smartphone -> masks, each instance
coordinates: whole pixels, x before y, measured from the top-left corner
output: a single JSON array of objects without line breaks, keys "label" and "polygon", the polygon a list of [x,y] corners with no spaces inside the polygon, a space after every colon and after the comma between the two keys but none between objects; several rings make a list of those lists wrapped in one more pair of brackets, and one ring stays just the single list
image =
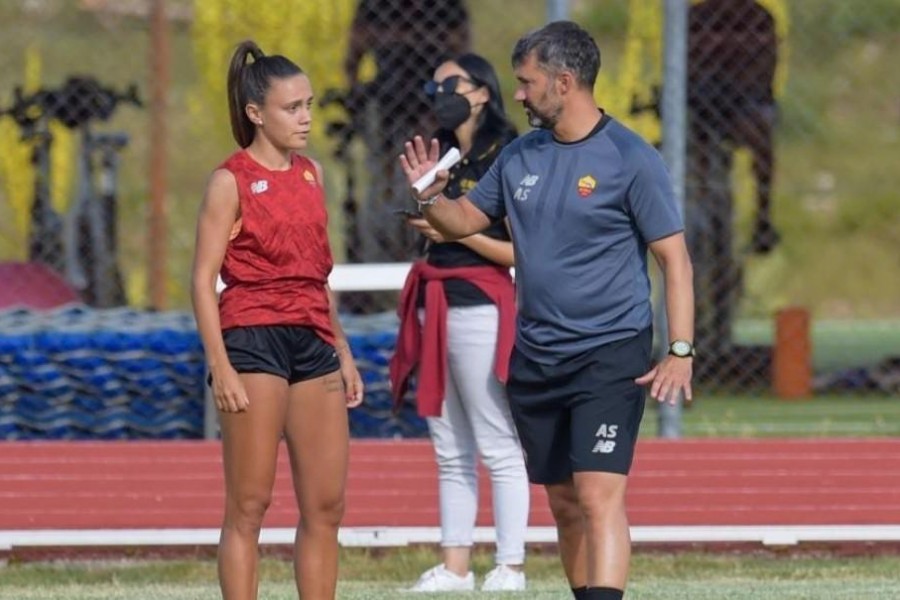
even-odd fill
[{"label": "smartphone", "polygon": [[423,215],[421,213],[411,209],[405,208],[398,209],[394,209],[393,213],[397,215],[402,216],[405,218],[418,219],[423,218]]}]

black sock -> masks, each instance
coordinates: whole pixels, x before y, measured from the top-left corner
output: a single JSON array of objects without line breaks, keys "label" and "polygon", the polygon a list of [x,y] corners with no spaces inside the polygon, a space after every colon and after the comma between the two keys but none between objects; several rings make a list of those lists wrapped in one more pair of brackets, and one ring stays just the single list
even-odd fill
[{"label": "black sock", "polygon": [[584,600],[623,600],[624,591],[615,588],[603,587],[588,587],[583,596]]},{"label": "black sock", "polygon": [[587,586],[582,586],[577,588],[572,588],[573,595],[576,600],[584,600],[587,590]]}]

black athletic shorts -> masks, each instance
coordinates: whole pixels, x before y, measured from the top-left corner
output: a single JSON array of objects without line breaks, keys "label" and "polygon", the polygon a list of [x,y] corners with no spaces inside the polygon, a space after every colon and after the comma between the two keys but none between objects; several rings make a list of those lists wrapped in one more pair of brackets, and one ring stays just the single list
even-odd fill
[{"label": "black athletic shorts", "polygon": [[633,380],[649,371],[651,360],[652,332],[649,328],[634,337],[601,346],[552,365],[533,362],[516,350],[512,354],[507,389],[511,410],[526,457],[526,464],[530,481],[539,484],[553,484],[568,481],[574,472],[593,471],[627,474],[630,469],[644,407],[645,393]]},{"label": "black athletic shorts", "polygon": [[268,373],[285,379],[291,384],[314,378],[339,370],[340,364],[334,347],[323,341],[312,329],[302,326],[276,325],[240,327],[227,329],[223,333],[223,338],[230,363],[238,373]]}]

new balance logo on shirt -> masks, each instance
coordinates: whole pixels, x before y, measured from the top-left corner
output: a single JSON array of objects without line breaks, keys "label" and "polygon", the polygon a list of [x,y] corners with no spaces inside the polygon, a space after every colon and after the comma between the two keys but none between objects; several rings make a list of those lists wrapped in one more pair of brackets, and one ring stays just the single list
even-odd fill
[{"label": "new balance logo on shirt", "polygon": [[599,438],[593,448],[591,453],[602,453],[606,454],[611,453],[615,450],[616,442],[612,440],[616,437],[618,426],[614,424],[610,425],[604,423],[600,426],[595,434],[595,437]]},{"label": "new balance logo on shirt", "polygon": [[265,192],[268,188],[268,184],[267,180],[259,180],[254,182],[250,184],[250,189],[253,194],[259,194]]}]

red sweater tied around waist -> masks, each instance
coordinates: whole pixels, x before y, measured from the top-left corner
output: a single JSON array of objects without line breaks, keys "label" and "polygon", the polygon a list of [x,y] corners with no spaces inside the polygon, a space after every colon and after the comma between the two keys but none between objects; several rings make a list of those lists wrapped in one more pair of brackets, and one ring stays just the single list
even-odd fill
[{"label": "red sweater tied around waist", "polygon": [[[494,373],[501,382],[507,382],[509,363],[515,337],[515,294],[513,282],[508,269],[500,266],[481,266],[450,268],[438,268],[421,260],[414,263],[406,280],[400,299],[398,309],[400,324],[395,352],[390,362],[389,373],[395,409],[399,408],[415,368],[419,367],[418,386],[416,396],[418,412],[421,416],[440,416],[445,392],[447,361],[447,316],[448,306],[442,282],[448,279],[463,279],[478,287],[498,308],[499,318]],[[425,306],[424,329],[416,316],[419,286],[425,283]]]}]

